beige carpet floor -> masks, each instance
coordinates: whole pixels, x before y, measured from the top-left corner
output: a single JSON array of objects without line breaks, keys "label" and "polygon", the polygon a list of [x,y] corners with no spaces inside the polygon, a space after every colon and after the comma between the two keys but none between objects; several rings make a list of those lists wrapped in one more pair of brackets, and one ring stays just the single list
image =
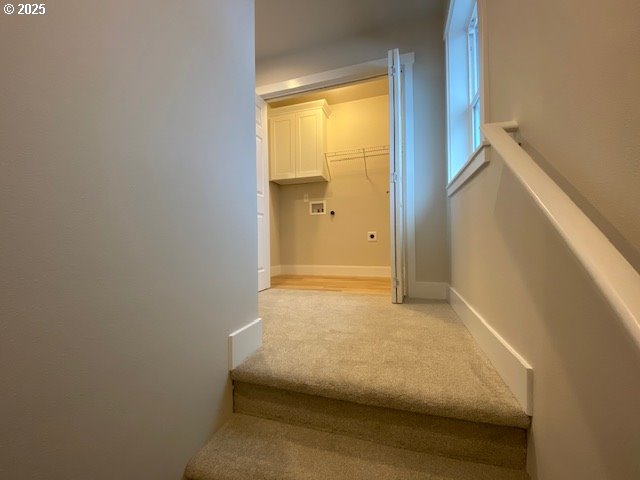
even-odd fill
[{"label": "beige carpet floor", "polygon": [[267,290],[259,294],[260,311],[264,324],[263,348],[232,372],[232,379],[240,381],[366,404],[479,422],[527,428],[530,421],[486,357],[479,349],[470,334],[447,303],[413,301],[402,305],[392,305],[388,298],[369,295],[287,290]]},{"label": "beige carpet floor", "polygon": [[524,471],[455,460],[381,445],[371,442],[285,424],[255,417],[234,414],[232,418],[189,463],[184,474],[184,480],[397,480],[525,480],[529,477]]}]

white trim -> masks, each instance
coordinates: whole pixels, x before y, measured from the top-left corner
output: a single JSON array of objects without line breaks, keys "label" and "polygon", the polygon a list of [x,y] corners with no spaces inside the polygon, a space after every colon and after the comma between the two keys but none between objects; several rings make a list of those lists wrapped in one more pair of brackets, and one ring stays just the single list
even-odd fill
[{"label": "white trim", "polygon": [[415,281],[410,296],[412,298],[434,300],[448,300],[448,295],[449,285],[444,282],[419,282]]},{"label": "white trim", "polygon": [[282,266],[280,265],[271,265],[270,274],[271,272],[271,277],[282,275]]},{"label": "white trim", "polygon": [[[417,284],[416,271],[415,224],[415,171],[414,148],[405,148],[405,181],[404,187],[406,208],[405,213],[405,219],[407,250],[407,270],[408,280],[407,293],[409,297],[421,298]],[[407,146],[414,146],[414,116],[413,85],[413,63],[404,65],[405,75],[404,74],[405,83],[405,141]]]},{"label": "white trim", "polygon": [[493,126],[498,127],[506,131],[507,132],[515,132],[519,130],[519,125],[517,121],[511,120],[512,121],[494,122],[488,125],[489,126]]},{"label": "white trim", "polygon": [[403,303],[407,278],[404,237],[406,233],[406,217],[403,205],[405,204],[404,194],[406,179],[402,177],[405,170],[405,149],[404,126],[406,119],[404,112],[403,96],[404,84],[403,73],[404,69],[400,62],[399,49],[388,50],[388,61],[389,73],[388,77],[389,89],[389,161],[390,182],[389,187],[390,216],[389,221],[390,251],[391,277],[392,282],[391,295],[391,300],[394,304]]},{"label": "white trim", "polygon": [[[387,75],[388,71],[387,62],[387,58],[386,58],[349,66],[292,79],[262,86],[256,88],[256,91],[263,99],[268,100],[333,86],[342,85],[348,83]],[[412,64],[416,61],[414,53],[401,54],[401,63],[404,65]]]},{"label": "white trim", "polygon": [[[264,212],[264,239],[258,235],[258,256],[261,248],[265,248],[265,272],[266,280],[261,285],[260,280],[260,274],[258,269],[258,291],[264,290],[271,287],[270,279],[272,275],[270,271],[271,253],[270,254],[271,242],[271,226],[270,193],[269,170],[269,146],[268,123],[268,108],[266,103],[260,96],[255,94],[256,107],[261,109],[262,138],[263,142],[262,158],[256,158],[256,169],[259,161],[261,163],[263,171],[263,183],[262,188],[263,192]],[[256,124],[256,139],[258,132],[258,128]],[[256,148],[256,156],[258,152]],[[259,205],[260,200],[257,200]]]},{"label": "white trim", "polygon": [[517,127],[516,121],[497,124],[484,124],[481,129],[492,146],[564,240],[588,274],[604,295],[616,313],[638,349],[640,348],[640,275],[601,231],[568,196],[536,163],[504,129]]},{"label": "white trim", "polygon": [[283,114],[288,114],[294,112],[298,112],[302,110],[317,109],[322,109],[327,117],[330,117],[332,113],[332,109],[325,99],[310,101],[286,106],[278,107],[270,112],[270,118]]},{"label": "white trim", "polygon": [[489,117],[489,100],[489,78],[488,74],[489,70],[488,37],[486,6],[486,0],[477,0],[478,18],[479,50],[479,55],[480,63],[479,67],[480,73],[480,83],[479,87],[480,101],[480,121],[481,125],[485,123]]},{"label": "white trim", "polygon": [[450,30],[453,17],[453,13],[455,0],[450,0],[448,6],[443,32],[443,40],[446,42]]},{"label": "white trim", "polygon": [[449,299],[451,305],[472,335],[480,347],[485,353],[495,368],[512,392],[527,415],[531,416],[533,412],[533,369],[527,361],[500,336],[489,324],[454,288],[450,287]]},{"label": "white trim", "polygon": [[233,370],[247,358],[258,350],[262,344],[262,319],[258,318],[252,322],[231,333],[228,338],[228,358],[229,370]]},{"label": "white trim", "polygon": [[330,276],[351,276],[374,277],[390,277],[391,271],[389,266],[362,266],[328,265],[280,265],[280,275],[307,275]]},{"label": "white trim", "polygon": [[451,196],[476,174],[481,168],[490,162],[490,156],[487,151],[488,142],[483,142],[479,148],[474,151],[469,159],[454,178],[449,183],[446,188],[448,196]]}]

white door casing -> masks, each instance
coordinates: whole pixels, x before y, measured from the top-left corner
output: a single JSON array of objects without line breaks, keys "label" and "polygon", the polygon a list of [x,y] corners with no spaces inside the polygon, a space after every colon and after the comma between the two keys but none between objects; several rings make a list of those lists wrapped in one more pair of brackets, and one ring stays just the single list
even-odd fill
[{"label": "white door casing", "polygon": [[267,105],[261,97],[256,94],[256,182],[257,200],[258,264],[257,268],[258,276],[258,292],[270,288],[270,255],[269,202],[268,138],[267,125]]},{"label": "white door casing", "polygon": [[405,215],[404,209],[403,174],[405,161],[404,124],[405,117],[404,110],[402,67],[398,48],[388,51],[389,85],[389,93],[390,159],[390,203],[391,283],[392,303],[403,303],[405,291],[406,275],[404,252]]}]

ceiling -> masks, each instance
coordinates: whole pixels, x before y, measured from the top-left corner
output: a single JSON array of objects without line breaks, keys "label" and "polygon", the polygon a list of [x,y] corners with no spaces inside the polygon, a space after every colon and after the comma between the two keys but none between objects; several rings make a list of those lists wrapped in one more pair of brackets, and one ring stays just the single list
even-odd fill
[{"label": "ceiling", "polygon": [[415,20],[428,17],[433,14],[442,11],[444,0],[255,0],[256,10],[256,59],[260,60],[265,58],[278,56],[297,51],[319,44]]},{"label": "ceiling", "polygon": [[292,96],[286,98],[269,101],[269,105],[274,108],[322,99],[325,99],[330,105],[363,99],[388,94],[388,85],[389,81],[387,76],[384,76],[344,86],[330,88]]}]

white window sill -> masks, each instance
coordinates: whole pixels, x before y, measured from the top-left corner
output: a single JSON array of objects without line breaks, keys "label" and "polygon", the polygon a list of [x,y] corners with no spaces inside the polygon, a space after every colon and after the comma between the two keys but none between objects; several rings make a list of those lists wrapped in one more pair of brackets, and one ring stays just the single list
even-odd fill
[{"label": "white window sill", "polygon": [[490,159],[486,152],[487,148],[491,145],[485,141],[470,155],[469,159],[449,183],[446,188],[448,197],[451,196],[465,184],[482,168],[489,163]]}]

